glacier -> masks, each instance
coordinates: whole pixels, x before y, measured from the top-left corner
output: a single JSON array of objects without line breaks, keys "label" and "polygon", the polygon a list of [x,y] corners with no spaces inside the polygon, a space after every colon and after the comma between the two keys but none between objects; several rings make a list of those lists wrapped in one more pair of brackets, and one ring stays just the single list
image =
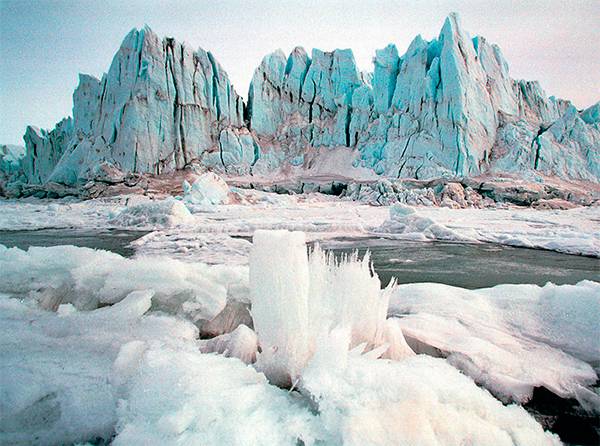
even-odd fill
[{"label": "glacier", "polygon": [[458,15],[450,14],[437,37],[429,41],[417,36],[402,56],[393,43],[375,52],[373,72],[359,72],[350,48],[330,51],[295,49],[287,56],[280,50],[266,56],[255,70],[249,89],[247,104],[236,92],[225,71],[210,52],[194,49],[171,38],[160,39],[149,27],[129,32],[101,80],[82,73],[73,96],[73,116],[61,120],[52,131],[29,126],[24,135],[26,151],[18,174],[2,179],[12,196],[51,193],[73,186],[75,195],[83,193],[85,183],[111,184],[127,182],[131,175],[161,175],[191,167],[212,170],[231,178],[300,178],[307,175],[333,174],[351,180],[386,178],[423,180],[515,176],[536,183],[551,178],[599,183],[600,173],[600,102],[580,112],[569,101],[546,96],[539,83],[512,79],[500,48],[479,36],[472,38],[462,29]]},{"label": "glacier", "polygon": [[[63,120],[50,132],[29,126],[24,137],[27,150],[27,155],[23,168],[29,182],[35,184],[53,182],[72,185],[81,179],[94,179],[99,173],[99,167],[105,163],[123,172],[140,172],[157,174],[182,168],[193,160],[203,159],[205,165],[221,164],[224,154],[218,147],[225,145],[229,148],[248,142],[244,135],[248,133],[244,126],[244,103],[234,90],[225,72],[211,53],[200,49],[196,51],[169,38],[161,39],[147,27],[140,30],[132,30],[125,38],[108,71],[100,80],[88,75],[80,75],[79,84],[73,95],[73,117]],[[241,147],[251,152],[253,157],[254,147]]]},{"label": "glacier", "polygon": [[365,166],[386,177],[401,178],[471,177],[486,173],[517,172],[534,172],[562,177],[598,181],[600,145],[597,115],[598,103],[581,113],[569,102],[546,96],[537,82],[517,81],[510,78],[507,64],[498,48],[479,36],[472,39],[461,27],[457,14],[451,14],[444,24],[438,38],[428,42],[418,35],[401,57],[393,44],[375,52],[373,76],[366,76],[358,71],[351,50],[313,51],[310,59],[303,48],[296,48],[287,58],[280,50],[267,56],[255,72],[250,89],[249,102],[250,128],[256,132],[263,149],[276,153],[287,150],[291,159],[298,157],[307,168],[315,157],[310,149],[345,146],[355,166]]}]

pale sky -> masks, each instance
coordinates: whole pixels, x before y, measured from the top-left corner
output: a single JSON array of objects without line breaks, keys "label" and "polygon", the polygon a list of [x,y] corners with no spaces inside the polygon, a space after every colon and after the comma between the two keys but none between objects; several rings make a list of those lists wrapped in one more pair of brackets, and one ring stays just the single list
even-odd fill
[{"label": "pale sky", "polygon": [[28,124],[50,129],[62,118],[71,114],[73,93],[79,71],[99,77],[106,71],[122,40],[129,30],[147,24],[162,37],[167,35],[212,52],[228,73],[238,93],[245,97],[252,74],[264,55],[278,48],[287,53],[296,45],[304,46],[308,51],[314,47],[322,49],[352,48],[360,70],[372,70],[372,59],[376,50],[394,42],[402,55],[417,33],[429,40],[437,36],[446,16],[452,11],[459,12],[464,28],[472,35],[483,35],[491,42],[499,44],[509,64],[512,77],[539,81],[548,94],[572,100],[581,109],[600,100],[600,0],[539,0],[517,1],[502,0],[324,1],[225,0],[219,1],[103,0],[0,0],[0,143],[23,144],[22,137]]}]

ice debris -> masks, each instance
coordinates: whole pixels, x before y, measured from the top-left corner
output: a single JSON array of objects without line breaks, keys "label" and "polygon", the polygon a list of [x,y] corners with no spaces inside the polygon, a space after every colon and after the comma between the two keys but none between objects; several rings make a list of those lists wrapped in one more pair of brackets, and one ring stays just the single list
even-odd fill
[{"label": "ice debris", "polygon": [[210,206],[223,204],[227,204],[229,200],[228,196],[229,192],[229,187],[225,181],[219,176],[212,172],[208,172],[196,177],[191,185],[187,180],[184,180],[183,185],[184,194],[183,199],[185,203],[193,205]]},{"label": "ice debris", "polygon": [[433,283],[399,285],[392,294],[390,301],[390,316],[395,315],[410,345],[418,352],[435,352],[505,401],[525,402],[530,399],[535,387],[544,387],[563,398],[591,399],[596,412],[600,413],[600,398],[587,388],[599,379],[591,365],[600,362],[600,283],[584,281],[574,285],[554,285],[550,283],[541,288],[535,285],[499,285],[490,289],[469,290]]},{"label": "ice debris", "polygon": [[128,205],[122,210],[110,218],[109,223],[118,227],[131,227],[155,229],[156,228],[166,228],[185,224],[193,221],[193,217],[189,210],[184,203],[170,197],[165,199],[147,200]]}]

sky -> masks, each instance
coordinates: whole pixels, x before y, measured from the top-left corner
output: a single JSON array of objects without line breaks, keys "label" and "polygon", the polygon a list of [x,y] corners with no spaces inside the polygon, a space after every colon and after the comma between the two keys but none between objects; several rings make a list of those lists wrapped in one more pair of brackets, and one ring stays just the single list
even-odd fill
[{"label": "sky", "polygon": [[460,14],[463,27],[473,36],[481,35],[500,46],[509,64],[512,77],[519,79],[539,80],[548,94],[572,100],[581,109],[600,101],[600,0],[485,0],[327,1],[224,0],[220,1],[186,0],[175,1],[153,0],[0,0],[0,144],[21,144],[27,124],[49,129],[62,118],[71,115],[73,91],[77,85],[79,71],[99,77],[106,71],[122,40],[129,30],[147,24],[161,36],[168,36],[211,51],[228,73],[238,93],[245,97],[252,74],[264,55],[280,48],[287,53],[297,46],[322,49],[351,48],[360,69],[370,71],[375,50],[394,42],[402,55],[417,33],[428,40],[437,37],[447,15],[454,10]]}]

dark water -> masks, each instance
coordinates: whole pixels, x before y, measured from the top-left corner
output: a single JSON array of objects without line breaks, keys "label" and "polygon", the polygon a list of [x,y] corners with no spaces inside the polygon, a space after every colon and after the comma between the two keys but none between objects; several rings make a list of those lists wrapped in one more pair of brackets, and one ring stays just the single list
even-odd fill
[{"label": "dark water", "polygon": [[[558,284],[573,284],[585,279],[600,281],[600,259],[588,257],[563,254],[550,251],[486,244],[469,244],[438,242],[418,242],[395,240],[366,238],[362,239],[339,239],[323,241],[320,246],[341,255],[358,250],[361,257],[369,249],[374,267],[384,286],[395,276],[399,283],[436,282],[470,289],[493,286],[504,283],[529,283],[543,285],[549,281]],[[109,230],[42,229],[31,231],[0,231],[0,244],[26,249],[30,246],[74,245],[112,251],[127,257],[132,256],[134,252],[129,243],[145,235],[147,231]]]},{"label": "dark water", "polygon": [[381,239],[345,240],[324,241],[321,245],[324,249],[330,249],[337,254],[348,254],[357,248],[361,256],[369,249],[374,267],[384,286],[395,276],[399,283],[436,282],[470,289],[488,287],[504,283],[528,283],[542,285],[550,281],[556,284],[574,284],[585,279],[600,281],[600,259],[596,258],[563,254],[551,251],[486,244],[465,244],[441,242],[417,242]]},{"label": "dark water", "polygon": [[27,249],[31,246],[44,246],[73,245],[111,251],[127,257],[133,256],[134,252],[132,248],[128,247],[129,243],[145,235],[148,231],[110,230],[86,230],[64,229],[43,229],[41,230],[9,231],[0,231],[0,243],[8,247],[17,247],[21,249]]}]

